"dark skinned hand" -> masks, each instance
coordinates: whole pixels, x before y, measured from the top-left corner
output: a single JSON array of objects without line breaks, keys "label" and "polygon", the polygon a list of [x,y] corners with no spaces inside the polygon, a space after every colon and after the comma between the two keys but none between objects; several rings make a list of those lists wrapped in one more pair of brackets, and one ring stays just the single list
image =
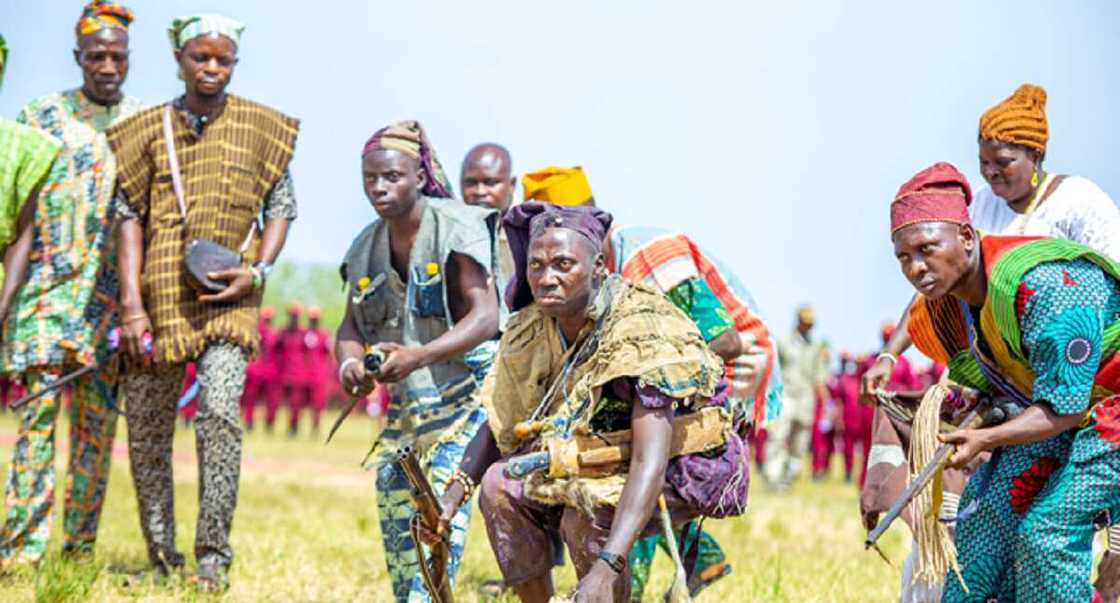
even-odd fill
[{"label": "dark skinned hand", "polygon": [[120,325],[121,348],[127,356],[135,360],[142,360],[146,365],[150,360],[150,356],[146,353],[144,341],[146,335],[150,336],[152,329],[150,318],[141,310],[134,312],[126,312],[124,316],[136,316],[136,318]]},{"label": "dark skinned hand", "polygon": [[404,379],[415,370],[422,367],[421,349],[417,347],[408,347],[392,342],[386,342],[376,345],[388,356],[381,366],[379,374],[379,380],[384,383],[395,383]]},{"label": "dark skinned hand", "polygon": [[458,480],[452,480],[447,489],[441,497],[440,502],[442,509],[438,525],[434,532],[421,521],[418,527],[418,533],[422,542],[430,546],[445,540],[450,532],[450,524],[463,502],[464,491],[463,486]]},{"label": "dark skinned hand", "polygon": [[862,403],[873,406],[876,402],[875,393],[883,388],[889,383],[894,365],[887,357],[880,357],[862,377],[860,385],[860,395]]},{"label": "dark skinned hand", "polygon": [[950,433],[938,435],[938,440],[943,443],[955,445],[955,449],[950,458],[948,466],[957,469],[964,469],[978,455],[987,449],[986,440],[986,435],[983,430],[971,429],[964,429]]},{"label": "dark skinned hand", "polygon": [[207,277],[213,280],[226,282],[226,288],[216,294],[202,294],[198,295],[198,301],[205,303],[230,303],[235,302],[249,295],[253,289],[253,276],[251,271],[242,267],[238,267],[221,271],[207,273]]},{"label": "dark skinned hand", "polygon": [[878,525],[880,517],[880,513],[876,511],[869,511],[871,512],[862,513],[861,516],[862,522],[865,529],[870,532],[872,530]]},{"label": "dark skinned hand", "polygon": [[341,383],[346,394],[359,398],[363,398],[369,395],[376,386],[376,381],[373,374],[366,371],[361,361],[357,362],[350,362],[343,371],[341,377]]},{"label": "dark skinned hand", "polygon": [[579,582],[575,599],[576,603],[611,603],[616,581],[621,579],[621,575],[617,573],[605,562],[598,559],[592,566],[590,570]]},{"label": "dark skinned hand", "polygon": [[1120,594],[1120,556],[1106,551],[1098,566],[1098,577],[1094,583],[1094,587],[1100,595],[1100,603],[1116,603]]}]

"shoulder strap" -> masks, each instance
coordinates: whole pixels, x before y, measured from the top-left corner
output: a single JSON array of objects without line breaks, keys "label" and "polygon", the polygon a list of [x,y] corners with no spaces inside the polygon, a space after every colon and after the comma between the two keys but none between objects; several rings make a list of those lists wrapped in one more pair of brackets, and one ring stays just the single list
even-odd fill
[{"label": "shoulder strap", "polygon": [[166,104],[164,108],[162,119],[163,132],[165,145],[167,151],[172,180],[172,185],[180,211],[185,223],[187,214],[179,167],[173,139],[174,137],[171,116],[172,109],[170,104]]},{"label": "shoulder strap", "polygon": [[[168,103],[164,108],[162,118],[163,135],[167,152],[172,181],[172,185],[180,211],[185,224],[187,217],[187,212],[181,179],[180,171],[174,144],[174,136],[172,124],[172,106]],[[238,250],[238,254],[244,254],[248,249],[256,231],[257,223],[255,218],[246,237]]]}]

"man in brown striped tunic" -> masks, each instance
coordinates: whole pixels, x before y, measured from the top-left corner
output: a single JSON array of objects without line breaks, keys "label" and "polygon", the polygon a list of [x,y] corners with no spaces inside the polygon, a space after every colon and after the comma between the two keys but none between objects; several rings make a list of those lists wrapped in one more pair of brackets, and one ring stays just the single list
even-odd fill
[{"label": "man in brown striped tunic", "polygon": [[[299,122],[272,109],[226,93],[236,60],[242,24],[219,15],[199,15],[174,20],[170,32],[186,93],[174,101],[142,112],[109,130],[108,137],[118,161],[118,194],[125,218],[120,231],[120,249],[122,346],[133,359],[145,358],[144,336],[152,335],[154,361],[134,362],[123,379],[131,465],[149,557],[159,573],[182,567],[184,559],[175,547],[171,453],[178,395],[186,362],[196,362],[201,389],[196,426],[200,487],[200,506],[195,544],[200,589],[217,590],[229,586],[225,576],[232,559],[229,537],[238,490],[242,435],[238,413],[248,359],[259,347],[257,323],[264,281],[285,240],[296,209],[288,170]],[[207,275],[227,286],[216,294],[199,294],[189,286],[183,258],[185,242],[201,238],[241,252],[242,266]],[[255,227],[263,214],[264,227]]]}]

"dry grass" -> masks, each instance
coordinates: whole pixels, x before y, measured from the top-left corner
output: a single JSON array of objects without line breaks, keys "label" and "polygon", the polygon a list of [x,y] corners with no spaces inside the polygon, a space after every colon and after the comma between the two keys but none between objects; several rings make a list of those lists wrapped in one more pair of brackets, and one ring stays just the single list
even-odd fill
[{"label": "dry grass", "polygon": [[[181,578],[158,583],[149,575],[124,446],[125,430],[122,421],[95,562],[82,564],[59,559],[61,522],[55,519],[52,553],[37,570],[24,570],[0,579],[0,601],[220,600],[231,601],[390,601],[379,536],[371,475],[357,467],[373,436],[373,423],[360,416],[349,421],[329,447],[305,434],[296,439],[256,432],[247,435],[240,497],[232,538],[235,555],[230,591],[221,597],[197,595]],[[753,483],[749,510],[743,518],[705,523],[728,551],[734,572],[702,595],[699,601],[890,601],[897,593],[899,573],[862,548],[855,486],[834,479],[819,484],[804,480],[788,495],[769,494],[758,479]],[[180,549],[190,558],[197,510],[197,478],[192,431],[183,428],[176,436],[176,475],[177,531]],[[457,588],[457,601],[477,601],[476,589],[482,581],[499,575],[477,513]],[[672,580],[669,561],[659,554],[647,598],[659,597]],[[0,453],[7,462],[17,424],[11,415],[0,416]],[[884,548],[897,565],[903,557],[903,528],[896,528],[886,536]],[[555,574],[559,588],[575,586],[570,564]],[[61,421],[59,443],[64,445],[67,423]],[[63,472],[65,456],[60,453],[58,467]]]}]

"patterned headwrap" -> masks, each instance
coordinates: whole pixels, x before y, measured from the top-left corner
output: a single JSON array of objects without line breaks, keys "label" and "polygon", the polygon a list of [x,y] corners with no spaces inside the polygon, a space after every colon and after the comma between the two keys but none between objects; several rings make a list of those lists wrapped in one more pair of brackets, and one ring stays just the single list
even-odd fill
[{"label": "patterned headwrap", "polygon": [[129,26],[134,19],[134,13],[128,8],[113,0],[106,1],[102,0],[93,0],[83,8],[83,12],[76,25],[76,35],[81,36],[95,33],[103,29],[114,28],[128,31]]},{"label": "patterned headwrap", "polygon": [[1009,97],[983,114],[980,119],[979,128],[979,138],[987,140],[993,140],[1025,146],[1044,152],[1048,141],[1048,123],[1045,111],[1047,95],[1043,88],[1032,84],[1023,84]]},{"label": "patterned headwrap", "polygon": [[198,14],[174,18],[168,30],[169,37],[173,47],[176,50],[182,49],[187,42],[197,37],[209,34],[216,34],[225,36],[234,42],[236,46],[240,47],[241,36],[246,26],[234,19],[219,14]]},{"label": "patterned headwrap", "polygon": [[2,84],[7,61],[8,51],[5,38],[0,34],[0,84]]},{"label": "patterned headwrap", "polygon": [[533,300],[526,274],[528,246],[531,240],[550,228],[565,228],[580,234],[592,243],[596,250],[601,250],[613,220],[611,214],[591,206],[563,206],[538,202],[528,202],[512,206],[501,219],[515,267],[515,273],[505,292],[505,301],[511,311],[516,311],[530,304]]},{"label": "patterned headwrap", "polygon": [[406,120],[383,128],[375,132],[366,142],[362,151],[362,158],[377,150],[394,150],[405,154],[419,161],[420,165],[426,176],[426,182],[421,192],[425,195],[431,197],[448,198],[452,197],[452,187],[440,163],[422,126],[416,120]]},{"label": "patterned headwrap", "polygon": [[579,166],[568,168],[550,166],[543,169],[527,173],[522,176],[522,181],[525,201],[534,200],[543,201],[558,205],[581,205],[589,203],[594,204],[592,191],[583,169]]},{"label": "patterned headwrap", "polygon": [[890,206],[891,226],[892,236],[901,229],[914,224],[924,222],[949,222],[963,225],[971,223],[968,212],[968,207],[972,199],[970,186],[965,176],[949,163],[939,162],[923,170],[913,177],[900,188]]}]

